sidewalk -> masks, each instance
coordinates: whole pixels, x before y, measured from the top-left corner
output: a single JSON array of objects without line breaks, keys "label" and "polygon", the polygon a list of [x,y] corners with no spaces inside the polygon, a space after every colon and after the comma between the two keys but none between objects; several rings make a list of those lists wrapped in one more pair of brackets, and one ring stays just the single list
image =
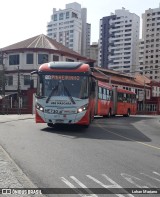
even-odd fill
[{"label": "sidewalk", "polygon": [[[16,164],[8,154],[3,148],[0,144],[0,189],[0,196],[9,197],[13,196],[18,197],[29,196],[29,197],[33,196],[40,197],[44,197],[44,195],[39,194],[35,195],[31,195],[25,194],[25,187],[26,188],[36,188],[38,189],[28,178]],[[0,124],[1,124],[13,121],[20,120],[30,119],[34,119],[34,115],[30,114],[26,114],[28,115],[0,115]],[[22,193],[15,194],[11,194],[13,195],[7,194],[1,195],[1,189],[5,189],[7,188],[24,188],[24,190],[20,191],[21,190],[17,191],[17,192],[21,192]],[[14,191],[11,192],[16,192],[16,191],[16,190]],[[0,125],[0,129],[1,131],[1,127]],[[24,191],[24,195],[23,193]]]}]

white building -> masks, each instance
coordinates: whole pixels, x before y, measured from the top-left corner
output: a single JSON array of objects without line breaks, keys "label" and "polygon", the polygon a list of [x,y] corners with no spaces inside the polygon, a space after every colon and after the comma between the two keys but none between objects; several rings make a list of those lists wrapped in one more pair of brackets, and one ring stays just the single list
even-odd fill
[{"label": "white building", "polygon": [[55,9],[57,8],[53,8],[53,13],[51,17],[51,21],[49,23],[48,21],[47,30],[47,36],[52,37],[50,38],[55,39],[67,47],[75,51],[84,56],[88,56],[88,50],[90,43],[90,29],[91,29],[90,25],[86,23],[87,19],[87,9],[85,8],[81,8],[81,5],[75,2],[73,3],[66,4],[66,8],[62,10],[61,9],[57,10]]},{"label": "white building", "polygon": [[143,66],[144,50],[144,40],[143,39],[139,39],[139,41],[137,49],[138,52],[136,65],[137,65],[136,69],[138,72],[138,70],[143,72],[144,69]]},{"label": "white building", "polygon": [[134,71],[136,66],[137,46],[139,38],[139,33],[140,17],[135,14],[130,12],[124,8],[117,10],[115,10],[115,14],[111,13],[111,15],[106,17],[103,17],[100,21],[100,34],[99,45],[100,49],[99,54],[99,61],[98,65],[104,68],[107,68],[116,70],[122,72],[129,72]]},{"label": "white building", "polygon": [[144,74],[145,74],[152,79],[158,81],[160,81],[160,53],[159,55],[160,47],[160,8],[153,9],[149,8],[151,9],[146,10],[144,14],[142,14],[143,25],[142,28],[142,37],[144,41],[144,51],[143,64]]}]

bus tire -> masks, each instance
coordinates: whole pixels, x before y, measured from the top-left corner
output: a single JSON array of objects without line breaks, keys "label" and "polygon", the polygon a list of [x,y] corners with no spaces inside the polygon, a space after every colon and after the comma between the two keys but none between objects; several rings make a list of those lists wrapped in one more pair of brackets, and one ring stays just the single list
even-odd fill
[{"label": "bus tire", "polygon": [[130,115],[130,109],[128,109],[127,113],[127,117],[131,116]]},{"label": "bus tire", "polygon": [[47,123],[48,127],[53,127],[55,125],[52,123]]},{"label": "bus tire", "polygon": [[109,119],[112,115],[111,108],[110,108],[107,116]]},{"label": "bus tire", "polygon": [[127,112],[128,113],[123,116],[125,117],[129,117],[131,112],[130,113],[130,109],[128,109]]}]

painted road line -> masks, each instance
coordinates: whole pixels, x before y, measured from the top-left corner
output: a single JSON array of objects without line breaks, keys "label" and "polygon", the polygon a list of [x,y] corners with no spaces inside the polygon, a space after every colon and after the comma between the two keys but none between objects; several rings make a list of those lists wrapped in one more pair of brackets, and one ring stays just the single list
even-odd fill
[{"label": "painted road line", "polygon": [[160,180],[151,176],[144,173],[139,173],[141,174],[152,179],[157,181],[160,182]]},{"label": "painted road line", "polygon": [[[92,193],[91,195],[89,195],[81,194],[81,191],[73,185],[73,184],[63,177],[61,177],[61,180],[72,189],[80,196],[83,197],[93,197]],[[81,183],[81,185],[82,185],[82,184]]]},{"label": "painted road line", "polygon": [[[123,188],[121,186],[116,183],[116,182],[111,179],[106,175],[104,174],[101,175],[104,177],[113,184],[116,185],[117,184],[117,189],[118,188]],[[131,194],[127,194],[128,196],[133,197],[133,195]],[[124,191],[125,191],[125,190],[124,189]]]},{"label": "painted road line", "polygon": [[157,172],[153,171],[153,173],[159,176],[160,176],[160,174]]},{"label": "painted road line", "polygon": [[99,197],[97,195],[93,194],[93,192],[89,189],[81,182],[75,177],[74,176],[70,176],[70,178],[74,180],[79,186],[80,184],[80,187],[85,188],[86,191],[90,194],[92,194],[89,196],[94,197]]},{"label": "painted road line", "polygon": [[160,147],[154,146],[153,145],[149,145],[149,144],[134,140],[130,138],[123,136],[119,134],[115,133],[114,132],[102,127],[101,125],[97,124],[97,126],[106,131],[113,134],[125,139],[127,139],[127,140],[135,142],[149,147],[152,148],[159,150],[160,150]]},{"label": "painted road line", "polygon": [[[89,175],[86,175],[87,177],[97,183],[101,186],[108,189],[111,188],[122,188],[123,189],[121,186],[114,181],[104,174],[102,175],[105,176],[105,177],[108,181],[112,183],[112,185],[108,185],[104,184],[95,178]],[[124,195],[120,194],[115,194],[115,195],[120,197],[124,197]],[[134,196],[130,194],[126,194],[129,196],[134,197]]]},{"label": "painted road line", "polygon": [[155,187],[153,186],[149,183],[145,183],[145,184],[144,186],[144,181],[139,178],[136,177],[125,173],[121,173],[121,176],[127,181],[135,186],[137,187],[135,188],[150,188],[148,187],[153,188]]}]

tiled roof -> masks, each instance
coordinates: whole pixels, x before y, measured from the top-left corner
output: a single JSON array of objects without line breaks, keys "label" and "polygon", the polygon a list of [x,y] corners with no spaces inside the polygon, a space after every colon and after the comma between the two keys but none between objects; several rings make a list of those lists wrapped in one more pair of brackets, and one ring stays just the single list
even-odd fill
[{"label": "tiled roof", "polygon": [[29,48],[33,49],[40,48],[47,49],[56,50],[64,52],[78,56],[79,56],[83,57],[80,54],[66,47],[60,43],[55,40],[50,38],[47,36],[43,34],[36,36],[25,40],[8,46],[1,49],[2,51],[6,51],[20,49],[24,49]]},{"label": "tiled roof", "polygon": [[146,83],[144,84],[150,84],[152,80],[147,77],[147,76],[139,74],[136,74],[135,76],[135,80],[140,83],[142,84]]},{"label": "tiled roof", "polygon": [[[109,81],[109,77],[110,77],[111,83],[120,84],[129,85],[127,86],[132,86],[143,87],[144,85],[144,81],[142,78],[141,81],[140,81],[133,77],[129,77],[128,75],[124,75],[117,73],[119,72],[114,71],[112,72],[111,70],[111,74],[109,71],[107,75],[106,73],[106,78],[103,74],[96,72],[94,72],[94,75],[100,80],[105,80]],[[146,87],[149,87],[146,82],[148,82],[147,80],[145,83]]]}]

